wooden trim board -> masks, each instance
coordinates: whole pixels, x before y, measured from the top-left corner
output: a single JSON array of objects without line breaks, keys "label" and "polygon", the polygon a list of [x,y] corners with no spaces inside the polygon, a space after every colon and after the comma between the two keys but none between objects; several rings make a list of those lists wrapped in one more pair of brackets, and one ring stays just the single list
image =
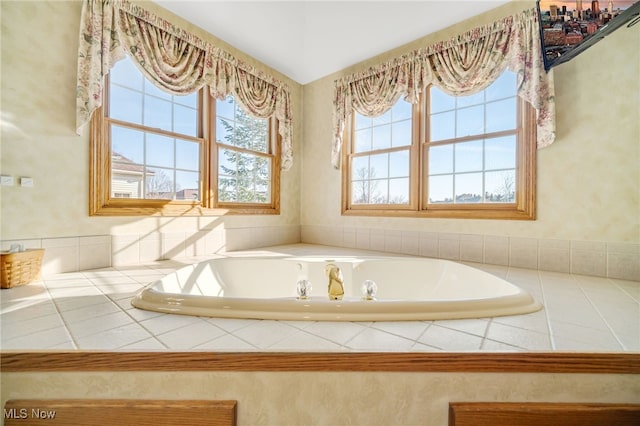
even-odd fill
[{"label": "wooden trim board", "polygon": [[496,353],[392,353],[332,353],[212,352],[98,352],[84,351],[24,352],[2,351],[0,355],[0,371],[5,372],[46,371],[297,371],[304,372],[313,371],[450,372],[563,373],[630,374],[640,374],[640,353],[578,353],[570,352]]},{"label": "wooden trim board", "polygon": [[640,404],[600,404],[566,403],[495,403],[473,402],[454,402],[449,404],[449,426],[594,426],[635,426],[640,424]]},{"label": "wooden trim board", "polygon": [[115,400],[85,399],[17,399],[7,401],[4,408],[4,422],[5,426],[20,425],[43,425],[86,426],[99,424],[108,425],[163,426],[190,425],[236,426],[236,401],[178,400],[129,400],[119,399]]}]

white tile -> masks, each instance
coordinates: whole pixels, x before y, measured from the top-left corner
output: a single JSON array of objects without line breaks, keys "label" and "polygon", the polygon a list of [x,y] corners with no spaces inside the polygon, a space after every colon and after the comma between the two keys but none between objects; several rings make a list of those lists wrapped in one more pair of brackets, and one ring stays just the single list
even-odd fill
[{"label": "white tile", "polygon": [[217,253],[224,250],[225,246],[225,236],[223,230],[219,229],[215,229],[211,230],[206,230],[205,243],[205,254],[212,254]]},{"label": "white tile", "polygon": [[525,351],[521,348],[501,342],[496,341],[489,339],[484,339],[481,348],[482,351],[493,352],[522,352]]},{"label": "white tile", "polygon": [[440,326],[435,323],[426,330],[426,332],[417,340],[420,342],[427,345],[437,347],[443,350],[450,351],[468,351],[479,350],[483,339],[482,337]]},{"label": "white tile", "polygon": [[21,244],[26,248],[24,249],[29,249],[42,248],[42,239],[23,239],[21,240],[5,240],[0,243],[0,249],[3,251],[8,251],[11,247],[11,245],[16,244]]},{"label": "white tile", "polygon": [[41,245],[45,250],[48,249],[66,247],[73,247],[77,248],[79,244],[79,239],[76,237],[65,237],[61,238],[48,238],[42,239]]},{"label": "white tile", "polygon": [[144,341],[152,337],[149,332],[141,327],[137,324],[125,324],[125,325],[95,333],[87,336],[75,338],[79,350],[109,350],[116,349],[139,342]]},{"label": "white tile", "polygon": [[571,253],[571,268],[570,272],[574,274],[580,274],[596,276],[606,276],[606,254],[604,251],[586,250],[572,248]]},{"label": "white tile", "polygon": [[414,255],[420,255],[420,242],[419,233],[412,231],[403,231],[402,234],[401,249],[401,253],[405,254]]},{"label": "white tile", "polygon": [[111,241],[112,239],[111,235],[98,235],[94,236],[84,236],[78,237],[78,244],[80,247],[98,245],[111,245]]},{"label": "white tile", "polygon": [[186,245],[186,233],[161,233],[161,259],[180,259],[186,257],[186,251],[185,253]]},{"label": "white tile", "polygon": [[570,242],[566,240],[553,240],[543,239],[539,241],[539,263],[538,268],[542,270],[551,271],[562,272],[566,273],[570,272]]},{"label": "white tile", "polygon": [[112,284],[100,285],[96,286],[98,289],[112,300],[129,299],[136,295],[144,286],[140,283],[126,283],[122,284]]},{"label": "white tile", "polygon": [[246,319],[222,318],[206,318],[205,320],[213,324],[221,329],[231,333],[254,324],[260,320]]},{"label": "white tile", "polygon": [[111,259],[112,257],[112,265],[116,266],[138,264],[140,261],[140,242],[137,235],[113,235],[111,244],[112,250]]},{"label": "white tile", "polygon": [[419,252],[420,256],[436,258],[438,257],[438,239],[436,233],[424,232],[420,234],[419,248]]},{"label": "white tile", "polygon": [[81,245],[79,249],[79,254],[78,258],[79,270],[83,270],[107,267],[111,266],[111,246],[109,242],[108,244]]},{"label": "white tile", "polygon": [[197,231],[195,232],[187,233],[186,238],[184,242],[184,252],[185,256],[201,256],[206,254],[207,250],[206,237],[207,233],[202,231]]},{"label": "white tile", "polygon": [[288,336],[296,332],[295,328],[283,324],[277,321],[260,321],[243,328],[235,332],[234,335],[251,344],[258,348],[265,349],[284,339]]},{"label": "white tile", "polygon": [[44,285],[40,280],[29,284],[2,290],[0,294],[2,297],[2,305],[11,301],[19,301],[28,299],[32,301],[39,300],[49,300],[49,295]]},{"label": "white tile", "polygon": [[118,348],[119,351],[158,351],[167,350],[166,346],[164,345],[155,338],[149,338],[144,340],[135,342]]},{"label": "white tile", "polygon": [[349,228],[345,227],[344,229],[343,227],[343,246],[349,248],[355,248],[357,247],[356,236],[356,229],[354,228]]},{"label": "white tile", "polygon": [[370,229],[370,245],[369,249],[374,250],[381,251],[385,251],[385,231],[381,229]]},{"label": "white tile", "polygon": [[623,347],[625,351],[640,352],[640,334],[636,333],[632,334],[628,334],[616,333],[616,337]]},{"label": "white tile", "polygon": [[231,334],[226,334],[222,336],[204,343],[193,348],[194,350],[223,351],[253,351],[258,348]]},{"label": "white tile", "polygon": [[493,322],[511,326],[541,333],[549,333],[549,328],[548,319],[544,310],[528,314],[507,316],[493,318]]},{"label": "white tile", "polygon": [[562,322],[554,322],[552,325],[552,334],[556,349],[563,350],[563,348],[568,348],[572,345],[577,347],[579,343],[586,346],[591,345],[592,349],[621,351],[622,347],[619,343],[614,335],[608,330],[598,330],[573,324]]},{"label": "white tile", "polygon": [[156,335],[156,338],[171,349],[180,350],[190,349],[226,334],[227,333],[212,324],[205,321],[199,321],[165,333]]},{"label": "white tile", "polygon": [[356,249],[369,250],[370,248],[370,230],[367,228],[356,228]]},{"label": "white tile", "polygon": [[61,293],[57,293],[54,297],[56,306],[61,313],[68,311],[86,307],[90,307],[92,306],[110,302],[109,298],[99,293],[92,295],[87,295],[65,296]]},{"label": "white tile", "polygon": [[606,252],[606,243],[599,241],[591,241],[571,240],[571,250],[586,250],[591,251]]},{"label": "white tile", "polygon": [[607,252],[607,276],[610,277],[620,279],[633,280],[637,281],[640,280],[640,254],[623,252]]},{"label": "white tile", "polygon": [[391,253],[402,253],[402,232],[394,230],[384,230],[384,251]]},{"label": "white tile", "polygon": [[508,237],[496,236],[488,236],[484,236],[484,262],[486,263],[498,265],[509,265],[509,241]]},{"label": "white tile", "polygon": [[9,350],[14,349],[18,350],[37,349],[47,349],[69,342],[71,338],[67,330],[63,327],[57,327],[55,328],[41,331],[6,340],[2,339],[1,346],[1,350]]},{"label": "white tile", "polygon": [[141,309],[133,307],[130,300],[120,300],[115,302],[130,316],[137,322],[142,322],[142,321],[160,316],[165,315],[164,313],[146,310]]},{"label": "white tile", "polygon": [[443,351],[439,348],[427,345],[419,342],[415,342],[413,346],[411,348],[411,352],[416,352],[420,353],[429,352],[439,352]]},{"label": "white tile", "polygon": [[443,259],[454,260],[460,260],[460,241],[456,239],[446,239],[439,238],[438,243],[438,257]]},{"label": "white tile", "polygon": [[607,242],[606,247],[607,253],[618,253],[633,254],[640,255],[640,244],[635,243],[619,242]]},{"label": "white tile", "polygon": [[354,337],[345,344],[349,349],[356,351],[409,351],[414,344],[415,341],[371,328],[368,328]]},{"label": "white tile", "polygon": [[43,316],[38,316],[34,318],[22,318],[18,320],[14,319],[12,320],[6,316],[2,315],[1,333],[3,341],[35,333],[62,327],[64,329],[64,324],[56,312]]},{"label": "white tile", "polygon": [[[77,245],[72,246],[54,245],[50,247],[46,247],[44,253],[42,261],[42,275],[47,277],[47,275],[74,271],[78,271],[79,265],[79,249]],[[69,239],[73,240],[77,242],[77,239]]]},{"label": "white tile", "polygon": [[484,256],[484,245],[482,236],[476,235],[466,235],[461,235],[460,242],[460,260],[464,261],[475,262],[479,263],[483,262]]},{"label": "white tile", "polygon": [[521,268],[537,269],[538,265],[538,241],[533,238],[527,238],[511,237],[509,241],[510,245],[509,258],[510,266]]},{"label": "white tile", "polygon": [[358,323],[344,322],[319,321],[304,330],[308,332],[341,345],[343,345],[350,340],[359,334],[365,331],[367,327]]},{"label": "white tile", "polygon": [[162,247],[162,239],[160,233],[151,233],[141,236],[139,243],[140,250],[139,255],[139,260],[141,263],[154,261],[157,260],[162,259],[163,252]]},{"label": "white tile", "polygon": [[457,320],[443,320],[435,321],[434,324],[441,327],[474,335],[481,337],[484,337],[489,323],[487,319],[461,319]]},{"label": "white tile", "polygon": [[429,327],[430,323],[415,321],[395,321],[391,322],[374,322],[371,327],[385,332],[409,339],[414,340],[418,339],[425,331]]},{"label": "white tile", "polygon": [[623,292],[636,301],[640,303],[640,281],[630,281],[626,280],[610,279],[610,281],[620,288]]},{"label": "white tile", "polygon": [[502,324],[492,321],[487,332],[486,338],[495,341],[501,342],[521,348],[531,350],[551,350],[552,348],[550,337],[547,333],[542,333]]},{"label": "white tile", "polygon": [[35,319],[48,316],[53,314],[57,314],[57,310],[53,301],[46,300],[36,301],[37,302],[29,301],[3,304],[0,317],[0,324],[4,331],[4,328],[15,324],[19,324],[30,319]]},{"label": "white tile", "polygon": [[342,347],[335,343],[320,337],[307,333],[303,329],[290,335],[268,347],[268,350],[273,351],[325,351],[329,352],[334,351],[341,351]]},{"label": "white tile", "polygon": [[97,317],[91,317],[85,320],[67,324],[67,327],[74,338],[77,339],[120,327],[132,323],[132,319],[122,311],[118,311]]},{"label": "white tile", "polygon": [[61,315],[67,325],[79,322],[85,322],[89,318],[97,318],[106,315],[121,312],[121,308],[106,298],[106,302],[93,304],[75,309],[62,311]]},{"label": "white tile", "polygon": [[204,321],[201,318],[183,315],[164,314],[162,315],[152,317],[139,322],[144,327],[156,336],[188,325]]}]

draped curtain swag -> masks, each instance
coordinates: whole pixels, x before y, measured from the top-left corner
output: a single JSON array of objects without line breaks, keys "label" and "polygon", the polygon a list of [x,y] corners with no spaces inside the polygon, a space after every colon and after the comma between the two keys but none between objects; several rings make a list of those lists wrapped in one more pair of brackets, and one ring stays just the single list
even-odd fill
[{"label": "draped curtain swag", "polygon": [[287,85],[237,59],[229,53],[179,28],[139,6],[124,0],[86,0],[83,5],[79,41],[76,122],[78,135],[83,126],[89,122],[93,112],[103,104],[103,94],[104,78],[111,68],[128,53],[145,77],[166,91],[178,95],[195,92],[205,85],[209,85],[211,95],[221,100],[231,94],[245,108],[257,117],[266,118],[273,115],[278,119],[282,145],[282,170],[288,170],[292,164],[292,118],[289,89]]},{"label": "draped curtain swag", "polygon": [[378,116],[392,107],[402,95],[407,102],[417,103],[421,92],[431,83],[449,95],[469,95],[483,90],[499,77],[506,68],[517,74],[517,93],[537,110],[537,147],[542,148],[553,143],[555,135],[555,109],[553,77],[545,72],[541,46],[537,11],[533,8],[486,26],[477,28],[455,38],[413,51],[390,61],[335,81],[334,88],[334,129],[331,161],[335,168],[340,168],[340,153],[345,123],[352,109],[365,116]]}]

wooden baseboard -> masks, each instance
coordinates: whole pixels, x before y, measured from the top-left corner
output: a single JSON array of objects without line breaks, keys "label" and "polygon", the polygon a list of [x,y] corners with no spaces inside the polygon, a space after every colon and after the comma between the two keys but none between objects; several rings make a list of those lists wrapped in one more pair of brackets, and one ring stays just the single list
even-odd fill
[{"label": "wooden baseboard", "polygon": [[472,402],[458,402],[449,404],[449,426],[590,426],[633,426],[640,425],[640,404],[593,404],[571,403],[494,403]]},{"label": "wooden baseboard", "polygon": [[178,400],[130,400],[68,399],[20,399],[7,401],[4,408],[4,426],[21,425],[19,426],[40,425],[88,426],[99,424],[105,425],[138,426],[208,425],[219,426],[236,426],[236,401]]}]

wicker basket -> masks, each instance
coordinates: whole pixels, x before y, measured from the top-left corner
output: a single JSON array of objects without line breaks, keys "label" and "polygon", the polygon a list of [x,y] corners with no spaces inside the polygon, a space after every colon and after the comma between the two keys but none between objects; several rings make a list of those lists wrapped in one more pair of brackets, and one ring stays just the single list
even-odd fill
[{"label": "wicker basket", "polygon": [[40,277],[42,259],[44,253],[44,249],[29,249],[25,251],[12,253],[6,252],[0,253],[0,288],[5,289],[30,283]]}]

